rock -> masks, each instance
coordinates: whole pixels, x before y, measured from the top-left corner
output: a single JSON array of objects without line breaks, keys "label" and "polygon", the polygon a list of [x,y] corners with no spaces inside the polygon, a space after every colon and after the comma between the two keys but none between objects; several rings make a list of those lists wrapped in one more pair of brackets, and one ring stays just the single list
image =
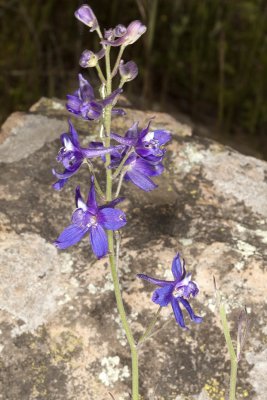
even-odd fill
[{"label": "rock", "polygon": [[[153,287],[135,278],[137,272],[168,278],[170,265],[174,255],[178,250],[186,260],[188,269],[201,288],[198,298],[193,301],[194,310],[205,317],[201,325],[188,324],[190,331],[184,332],[176,324],[169,308],[163,310],[159,326],[170,316],[171,323],[143,345],[140,357],[141,392],[145,399],[166,400],[189,399],[224,399],[228,388],[229,361],[214,302],[213,275],[224,294],[233,335],[235,335],[237,316],[242,306],[246,305],[252,322],[245,354],[241,359],[238,375],[238,399],[263,400],[266,390],[263,377],[266,370],[265,277],[267,230],[267,163],[246,156],[210,140],[194,136],[189,128],[163,113],[142,112],[127,107],[127,118],[115,118],[113,128],[121,133],[137,118],[143,126],[153,114],[152,126],[170,129],[174,137],[168,149],[165,174],[157,179],[160,188],[145,194],[129,184],[124,186],[124,194],[127,198],[123,206],[129,222],[122,231],[121,277],[126,307],[137,339],[158,308],[150,300]],[[84,167],[60,193],[53,191],[51,185],[54,181],[51,171],[59,148],[59,135],[68,129],[64,103],[55,99],[41,99],[28,113],[13,113],[2,127],[0,138],[1,182],[1,214],[0,347],[0,399],[7,400],[105,400],[110,398],[109,392],[118,400],[128,399],[130,388],[130,365],[129,350],[117,315],[107,259],[96,261],[85,239],[76,247],[60,252],[51,243],[68,223],[74,207],[73,191],[79,181],[84,194],[88,186],[88,172]],[[97,127],[93,124],[88,138],[86,123],[73,119],[84,144],[96,137]]]}]

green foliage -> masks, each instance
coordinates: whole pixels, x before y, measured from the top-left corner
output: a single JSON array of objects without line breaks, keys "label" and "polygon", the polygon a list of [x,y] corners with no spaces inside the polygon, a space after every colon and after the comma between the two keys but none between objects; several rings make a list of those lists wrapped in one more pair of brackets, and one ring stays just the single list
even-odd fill
[{"label": "green foliage", "polygon": [[[120,22],[126,24],[135,18],[143,19],[151,30],[137,46],[137,61],[140,66],[140,71],[145,95],[149,101],[155,100],[164,106],[165,101],[171,101],[177,109],[181,109],[199,119],[211,118],[217,122],[218,130],[234,133],[242,131],[250,135],[264,136],[267,122],[267,5],[265,0],[160,0],[156,2],[152,0],[91,0],[90,3],[102,24],[108,28]],[[84,28],[73,17],[74,10],[82,3],[77,0],[63,2],[54,0],[37,1],[27,0],[0,0],[0,47],[1,51],[0,70],[0,84],[5,97],[4,106],[1,110],[0,120],[13,109],[24,109],[42,95],[63,97],[75,87],[75,76],[78,71],[77,63],[83,48],[93,48],[96,44],[89,41]],[[132,56],[130,47],[125,54],[127,58]],[[73,58],[73,48],[76,54]]]}]

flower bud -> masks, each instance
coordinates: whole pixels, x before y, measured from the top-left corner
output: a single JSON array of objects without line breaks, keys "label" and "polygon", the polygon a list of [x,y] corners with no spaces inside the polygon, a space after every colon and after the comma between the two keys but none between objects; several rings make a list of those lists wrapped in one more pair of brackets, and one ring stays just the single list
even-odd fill
[{"label": "flower bud", "polygon": [[127,32],[125,35],[125,40],[123,44],[125,46],[131,44],[132,44],[138,40],[140,36],[144,34],[145,33],[147,29],[145,25],[144,25],[138,20],[136,20],[132,22],[128,25]]},{"label": "flower bud", "polygon": [[134,79],[135,79],[138,74],[138,68],[135,62],[131,61],[128,62],[124,64],[124,62],[122,59],[119,66],[119,71],[122,79],[124,82],[128,82]]},{"label": "flower bud", "polygon": [[127,29],[124,25],[120,24],[116,26],[114,30],[115,37],[120,37],[124,35],[126,33]]},{"label": "flower bud", "polygon": [[118,25],[113,31],[113,36],[114,36],[118,37],[114,41],[114,37],[113,38],[111,34],[109,37],[105,34],[105,39],[100,42],[104,45],[117,46],[123,46],[125,47],[137,41],[141,35],[145,33],[147,28],[140,21],[136,20],[132,22],[131,22],[127,28],[126,28],[122,25]]},{"label": "flower bud", "polygon": [[104,30],[104,38],[109,41],[109,40],[113,40],[114,38],[114,31],[111,27],[110,29]]},{"label": "flower bud", "polygon": [[85,68],[90,67],[94,67],[97,65],[98,61],[96,54],[89,50],[84,50],[82,54],[79,62],[81,67]]},{"label": "flower bud", "polygon": [[100,59],[104,56],[105,52],[104,48],[97,53],[95,53],[89,50],[84,50],[82,54],[79,62],[81,67],[86,68],[91,67],[95,67],[97,64],[99,59]]},{"label": "flower bud", "polygon": [[97,29],[99,25],[96,17],[94,13],[91,8],[87,5],[83,4],[79,9],[75,11],[75,14],[74,14],[76,18],[86,25],[91,28],[90,31],[92,32]]}]

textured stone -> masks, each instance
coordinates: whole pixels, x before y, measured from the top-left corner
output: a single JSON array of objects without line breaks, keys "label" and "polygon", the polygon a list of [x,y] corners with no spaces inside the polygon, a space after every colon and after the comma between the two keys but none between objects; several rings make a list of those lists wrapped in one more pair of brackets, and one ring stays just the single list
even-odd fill
[{"label": "textured stone", "polygon": [[[143,345],[140,357],[141,391],[145,399],[166,400],[205,399],[225,400],[228,383],[229,361],[214,302],[213,275],[224,294],[232,330],[235,335],[237,316],[241,307],[246,305],[252,321],[246,353],[241,359],[238,377],[238,399],[263,400],[266,392],[264,379],[266,368],[266,303],[267,183],[267,163],[245,156],[215,142],[194,136],[189,128],[163,113],[152,113],[131,109],[126,101],[127,117],[114,119],[114,129],[121,133],[137,118],[143,126],[153,114],[152,126],[170,129],[174,137],[168,148],[165,174],[157,179],[158,189],[149,193],[143,193],[130,184],[123,186],[123,193],[128,199],[122,204],[129,222],[122,231],[121,277],[125,303],[137,339],[157,308],[150,300],[153,287],[135,278],[136,273],[142,272],[158,277],[170,278],[169,268],[176,250],[182,253],[193,276],[200,286],[201,292],[193,304],[195,311],[205,317],[204,322],[197,326],[189,323],[190,331],[185,333],[176,325],[170,309],[165,308],[161,316],[159,326],[170,316],[171,323]],[[3,125],[0,138],[1,182],[0,191],[1,253],[0,260],[0,400],[107,400],[111,391],[116,400],[129,399],[129,384],[130,362],[128,346],[117,315],[107,259],[95,260],[85,239],[77,246],[62,252],[57,251],[51,243],[69,222],[70,215],[74,208],[73,192],[78,181],[84,194],[88,186],[88,172],[84,167],[60,193],[51,190],[53,179],[51,172],[59,146],[59,135],[68,129],[64,102],[42,98],[28,113],[14,113]],[[87,135],[88,124],[75,119],[83,144],[96,137],[97,128],[95,123],[90,128],[90,139]]]}]

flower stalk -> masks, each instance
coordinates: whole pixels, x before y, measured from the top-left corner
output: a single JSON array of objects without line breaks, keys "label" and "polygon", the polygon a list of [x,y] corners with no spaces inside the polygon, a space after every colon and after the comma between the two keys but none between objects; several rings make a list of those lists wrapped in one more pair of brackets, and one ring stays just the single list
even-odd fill
[{"label": "flower stalk", "polygon": [[158,320],[158,318],[160,314],[162,307],[160,306],[157,311],[154,317],[151,321],[144,333],[140,338],[138,341],[138,346],[140,346],[151,334]]},{"label": "flower stalk", "polygon": [[[123,302],[118,275],[118,267],[119,253],[119,246],[116,245],[116,256],[114,253],[114,238],[113,231],[108,230],[107,234],[108,238],[109,260],[114,289],[118,312],[120,316],[121,322],[126,335],[131,352],[132,366],[132,400],[139,400],[139,382],[138,359],[137,347],[129,324],[127,318]],[[110,164],[110,155],[106,155],[106,195],[107,201],[112,201],[112,182],[113,182],[111,169],[108,168]],[[107,45],[106,56],[106,85],[107,95],[111,94],[112,86],[112,77],[110,63],[110,47]],[[104,117],[106,134],[106,147],[110,147],[111,119],[111,110],[112,106],[107,106]],[[116,196],[117,198],[118,192],[117,190]]]}]

